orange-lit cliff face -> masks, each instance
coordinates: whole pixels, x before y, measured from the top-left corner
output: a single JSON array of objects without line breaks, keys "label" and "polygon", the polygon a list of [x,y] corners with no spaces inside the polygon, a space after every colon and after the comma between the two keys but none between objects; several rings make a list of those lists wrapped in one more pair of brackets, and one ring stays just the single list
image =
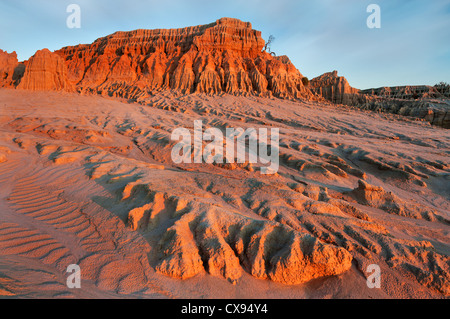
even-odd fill
[{"label": "orange-lit cliff face", "polygon": [[127,32],[120,32],[98,39],[93,44],[67,47],[55,52],[66,61],[68,81],[82,91],[91,91],[131,98],[137,98],[147,95],[149,91],[163,89],[179,90],[184,93],[235,93],[270,94],[278,97],[309,98],[313,94],[301,83],[302,75],[286,57],[276,57],[262,51],[265,43],[259,31],[253,30],[251,23],[229,18],[222,18],[211,24],[177,29],[138,30]]},{"label": "orange-lit cliff face", "polygon": [[307,100],[326,101],[354,106],[365,109],[417,117],[446,128],[450,127],[450,115],[447,102],[436,105],[435,101],[428,102],[422,98],[443,96],[431,87],[409,87],[385,88],[361,91],[350,86],[347,80],[335,71],[326,73],[312,80],[305,86],[302,81],[303,76],[286,56],[273,56],[263,50],[265,42],[261,37],[261,32],[253,29],[250,23],[230,18],[222,18],[211,24],[177,29],[138,30],[126,32],[119,32],[97,39],[94,43],[67,47],[54,52],[45,49],[39,51],[27,61],[19,63],[15,52],[9,53],[0,50],[0,87],[15,87],[21,89],[49,91],[53,90],[74,91],[106,95],[125,98],[142,103],[157,92],[163,90],[173,90],[186,94],[198,92],[212,94],[228,93],[237,95],[248,94]]},{"label": "orange-lit cliff face", "polygon": [[23,75],[23,69],[24,69],[23,65],[19,65],[16,52],[8,53],[0,49],[0,87],[6,87],[15,85],[17,80]]},{"label": "orange-lit cliff face", "polygon": [[56,54],[51,52],[47,49],[43,49],[36,52],[34,56],[30,58],[25,69],[25,71],[18,87],[20,89],[49,91],[50,90],[57,90],[74,91],[74,88],[67,79],[67,70],[63,59]]},{"label": "orange-lit cliff face", "polygon": [[332,72],[325,73],[320,76],[315,78],[310,81],[311,90],[316,93],[328,100],[338,104],[346,104],[350,105],[355,104],[353,101],[359,92],[359,90],[351,87],[345,77],[339,76],[337,70]]}]

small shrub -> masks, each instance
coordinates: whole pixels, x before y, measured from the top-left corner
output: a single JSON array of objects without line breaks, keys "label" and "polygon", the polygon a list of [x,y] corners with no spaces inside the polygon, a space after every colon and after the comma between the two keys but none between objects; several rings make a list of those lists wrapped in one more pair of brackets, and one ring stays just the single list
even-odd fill
[{"label": "small shrub", "polygon": [[442,94],[449,94],[450,92],[450,85],[448,83],[444,82],[441,82],[437,84],[433,87],[437,90],[435,91],[437,91]]}]

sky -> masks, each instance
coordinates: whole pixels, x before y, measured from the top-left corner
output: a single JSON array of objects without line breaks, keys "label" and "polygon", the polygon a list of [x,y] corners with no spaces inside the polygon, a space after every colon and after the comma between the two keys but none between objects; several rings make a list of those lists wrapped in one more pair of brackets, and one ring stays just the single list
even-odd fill
[{"label": "sky", "polygon": [[[340,75],[346,77],[351,86],[361,89],[385,86],[408,85],[433,85],[441,81],[450,83],[450,0],[317,0],[313,1],[293,0],[188,0],[120,0],[0,0],[0,49],[10,52],[16,51],[20,61],[26,60],[39,49],[47,48],[53,51],[65,46],[92,42],[96,39],[114,32],[138,29],[175,28],[211,23],[222,17],[231,17],[251,22],[254,29],[262,31],[262,36],[266,41],[272,34],[275,38],[271,48],[277,55],[287,55],[303,75],[311,79],[326,72],[337,70]],[[69,4],[78,4],[81,9],[81,28],[68,29],[66,22],[69,15],[66,11]],[[368,28],[366,20],[372,14],[366,10],[371,3],[380,6],[381,28]]]}]

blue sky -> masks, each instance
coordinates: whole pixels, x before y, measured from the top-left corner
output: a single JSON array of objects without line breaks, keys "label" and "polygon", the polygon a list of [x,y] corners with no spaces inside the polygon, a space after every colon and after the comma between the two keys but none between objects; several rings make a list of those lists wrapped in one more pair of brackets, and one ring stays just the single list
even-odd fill
[{"label": "blue sky", "polygon": [[[289,0],[231,0],[225,1],[207,0],[146,0],[0,0],[0,48],[9,52],[16,51],[20,60],[26,60],[38,49],[47,48],[55,50],[67,45],[92,42],[99,37],[115,32],[144,28],[175,28],[210,23],[221,17],[232,17],[251,22],[254,29],[260,30],[266,40],[272,34],[276,39],[271,49],[279,55],[287,55],[304,76],[311,78],[336,69],[348,79],[352,86],[362,89],[381,86],[433,84],[442,81],[450,82],[450,0],[319,0],[315,1]],[[70,29],[66,27],[67,6],[73,3],[81,6],[81,29]],[[365,10],[370,3],[378,4],[381,9],[381,29],[369,29],[365,23],[369,14]]]}]

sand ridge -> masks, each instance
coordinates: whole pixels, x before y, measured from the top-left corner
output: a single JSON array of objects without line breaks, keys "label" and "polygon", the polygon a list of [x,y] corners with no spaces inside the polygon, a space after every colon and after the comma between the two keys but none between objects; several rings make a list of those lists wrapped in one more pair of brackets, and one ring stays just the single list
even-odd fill
[{"label": "sand ridge", "polygon": [[[365,286],[367,265],[380,264],[384,278],[382,292],[387,297],[441,297],[449,294],[449,136],[446,130],[397,117],[314,103],[222,94],[214,97],[202,94],[182,95],[167,90],[138,103],[66,93],[30,92],[1,89],[1,149],[0,178],[1,184],[0,249],[0,287],[5,295],[39,294],[31,280],[19,283],[21,264],[28,259],[35,269],[44,268],[57,284],[49,290],[54,296],[91,295],[113,295],[159,297],[194,296],[212,280],[224,288],[222,292],[208,291],[209,296],[230,296],[254,282],[259,289],[253,295],[268,294],[257,280],[272,281],[289,296],[322,294],[325,288],[308,290],[318,283],[332,282],[337,291],[348,291],[350,287],[360,287],[352,296],[367,296],[374,293]],[[280,127],[280,169],[275,176],[261,176],[258,166],[240,165],[176,164],[172,163],[170,132],[177,127],[192,128],[193,120],[201,118],[205,127]],[[91,292],[68,290],[64,284],[64,271],[68,263],[79,263],[83,271],[83,279]]]}]

